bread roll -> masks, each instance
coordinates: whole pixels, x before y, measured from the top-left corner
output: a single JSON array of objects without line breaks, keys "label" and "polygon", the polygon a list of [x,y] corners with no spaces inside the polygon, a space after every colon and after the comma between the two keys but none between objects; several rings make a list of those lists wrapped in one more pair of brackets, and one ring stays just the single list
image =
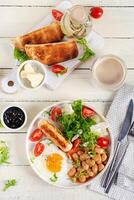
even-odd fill
[{"label": "bread roll", "polygon": [[42,28],[34,31],[22,36],[14,38],[12,41],[15,47],[20,50],[24,51],[25,44],[42,44],[46,43],[57,42],[62,40],[64,36],[63,32],[61,31],[60,24],[57,22],[53,22],[53,23]]},{"label": "bread roll", "polygon": [[36,45],[25,45],[25,50],[27,55],[32,59],[37,60],[44,64],[51,65],[62,62],[72,59],[78,56],[78,48],[76,42],[74,40],[70,40],[70,41],[55,43],[44,44]]}]

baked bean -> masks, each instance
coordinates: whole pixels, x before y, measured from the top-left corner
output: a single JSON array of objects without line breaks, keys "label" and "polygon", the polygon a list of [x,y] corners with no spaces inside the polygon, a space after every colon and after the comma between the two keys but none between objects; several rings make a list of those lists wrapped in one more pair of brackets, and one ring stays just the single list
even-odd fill
[{"label": "baked bean", "polygon": [[82,161],[82,166],[84,170],[88,170],[89,169],[89,165],[84,161]]},{"label": "baked bean", "polygon": [[89,177],[93,177],[95,174],[91,171],[87,174],[89,174]]},{"label": "baked bean", "polygon": [[103,154],[104,153],[104,149],[99,147],[95,147],[95,152],[99,154]]},{"label": "baked bean", "polygon": [[86,175],[87,178],[95,176],[94,175],[93,170],[92,172],[90,168],[87,170],[87,177]]},{"label": "baked bean", "polygon": [[73,153],[72,155],[72,159],[75,161],[76,161],[80,158],[79,157],[77,153]]},{"label": "baked bean", "polygon": [[98,167],[99,172],[103,170],[105,166],[103,164],[99,164]]},{"label": "baked bean", "polygon": [[68,171],[68,175],[69,177],[73,177],[74,176],[76,172],[76,168],[74,167],[73,167]]},{"label": "baked bean", "polygon": [[84,152],[80,150],[76,153],[79,155],[79,156],[83,154]]},{"label": "baked bean", "polygon": [[80,156],[80,160],[83,161],[89,158],[88,154],[84,153],[81,155]]},{"label": "baked bean", "polygon": [[86,163],[90,166],[88,167],[91,167],[95,165],[95,160],[91,159],[86,159]]},{"label": "baked bean", "polygon": [[103,162],[107,160],[107,156],[106,153],[103,153],[101,156],[102,163]]},{"label": "baked bean", "polygon": [[86,176],[82,175],[84,176],[80,176],[79,178],[79,182],[82,183],[86,182]]},{"label": "baked bean", "polygon": [[98,167],[96,163],[92,168],[93,173],[96,174],[97,174],[98,170]]},{"label": "baked bean", "polygon": [[100,154],[95,154],[97,155],[93,158],[97,164],[101,164],[102,163],[101,156]]}]

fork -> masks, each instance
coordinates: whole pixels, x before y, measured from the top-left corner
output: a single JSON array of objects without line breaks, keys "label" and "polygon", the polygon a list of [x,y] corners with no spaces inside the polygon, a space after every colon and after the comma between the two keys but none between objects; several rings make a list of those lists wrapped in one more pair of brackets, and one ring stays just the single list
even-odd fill
[{"label": "fork", "polygon": [[107,185],[105,189],[105,193],[108,193],[111,187],[113,182],[117,181],[118,175],[118,171],[121,165],[125,155],[127,151],[127,149],[130,143],[130,140],[131,142],[133,137],[134,139],[134,120],[129,130],[127,137],[126,146],[124,151],[120,158],[119,162],[118,162],[116,167],[115,168],[115,169],[112,174],[109,181],[108,181]]},{"label": "fork", "polygon": [[[134,141],[134,120],[130,128],[130,130],[128,134],[127,139],[128,147],[129,145],[129,144],[133,139]],[[117,185],[118,175],[118,171],[115,176],[114,183],[115,184]]]}]

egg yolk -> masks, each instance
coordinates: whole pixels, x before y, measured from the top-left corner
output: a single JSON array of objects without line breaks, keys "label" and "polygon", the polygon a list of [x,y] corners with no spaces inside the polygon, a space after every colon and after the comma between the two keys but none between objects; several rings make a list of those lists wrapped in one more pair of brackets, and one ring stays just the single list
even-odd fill
[{"label": "egg yolk", "polygon": [[61,170],[62,162],[63,158],[60,154],[54,153],[48,156],[46,161],[46,165],[49,171],[53,172],[57,173],[55,172],[60,172]]}]

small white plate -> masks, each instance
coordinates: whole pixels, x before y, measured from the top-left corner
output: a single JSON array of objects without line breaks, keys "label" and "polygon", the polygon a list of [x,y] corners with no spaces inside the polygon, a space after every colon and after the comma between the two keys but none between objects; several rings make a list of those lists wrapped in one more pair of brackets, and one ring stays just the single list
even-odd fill
[{"label": "small white plate", "polygon": [[[105,167],[97,176],[92,179],[91,179],[85,183],[82,184],[72,183],[70,179],[65,177],[59,183],[57,182],[53,183],[49,180],[48,182],[48,180],[42,171],[43,170],[39,170],[35,163],[34,165],[33,158],[33,150],[35,143],[30,141],[29,138],[30,134],[38,127],[38,122],[42,119],[48,119],[47,114],[43,115],[48,111],[50,111],[52,107],[57,106],[62,107],[66,104],[70,104],[73,102],[67,101],[63,101],[65,102],[60,102],[56,104],[50,105],[52,106],[47,107],[40,112],[33,120],[30,125],[27,133],[26,142],[26,151],[29,162],[32,168],[38,176],[46,182],[50,184],[54,185],[58,187],[65,188],[76,188],[79,186],[84,186],[89,184],[95,180],[99,177],[103,175],[109,164],[111,160],[113,153],[113,144],[114,140],[113,139],[112,134],[110,134],[110,129],[108,124],[104,116],[99,113],[95,110],[96,114],[100,117],[101,120],[107,124],[107,131],[110,138],[109,156],[109,157],[108,161]],[[83,102],[84,105],[87,106],[91,107],[92,106],[88,104],[90,103],[85,103]]]}]

